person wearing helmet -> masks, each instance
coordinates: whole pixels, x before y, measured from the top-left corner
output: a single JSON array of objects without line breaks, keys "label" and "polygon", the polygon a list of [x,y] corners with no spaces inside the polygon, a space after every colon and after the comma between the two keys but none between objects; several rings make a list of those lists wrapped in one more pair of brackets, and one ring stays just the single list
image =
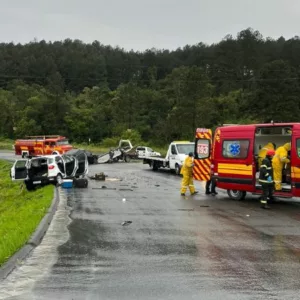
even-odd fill
[{"label": "person wearing helmet", "polygon": [[266,156],[267,151],[270,150],[274,150],[275,152],[276,146],[274,143],[269,142],[269,143],[262,147],[258,154],[258,167],[259,169],[261,165],[263,160]]},{"label": "person wearing helmet", "polygon": [[189,188],[191,195],[197,194],[198,193],[195,189],[193,181],[193,172],[194,160],[193,156],[194,156],[192,152],[190,152],[188,156],[185,160],[181,169],[180,175],[181,173],[183,176],[182,182],[181,185],[181,196],[185,196],[185,194],[187,190],[187,188]]},{"label": "person wearing helmet", "polygon": [[272,158],[273,158],[275,154],[274,150],[271,149],[266,152],[266,157],[264,158],[260,167],[259,182],[262,186],[262,188],[263,194],[260,203],[261,201],[261,207],[265,209],[271,208],[268,205],[268,201],[272,200],[273,196],[273,188],[274,184],[273,177]]},{"label": "person wearing helmet", "polygon": [[290,162],[290,160],[288,157],[288,153],[291,149],[291,143],[287,143],[282,146],[278,147],[272,160],[272,162],[274,173],[275,190],[279,191],[280,190],[282,189],[282,172],[284,165]]}]

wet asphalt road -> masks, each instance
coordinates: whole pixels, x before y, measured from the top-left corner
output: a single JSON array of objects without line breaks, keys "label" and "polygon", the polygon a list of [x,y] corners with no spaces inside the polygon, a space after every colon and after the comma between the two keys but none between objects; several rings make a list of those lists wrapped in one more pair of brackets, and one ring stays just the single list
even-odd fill
[{"label": "wet asphalt road", "polygon": [[[7,279],[0,283],[0,299],[126,299],[295,299],[299,299],[300,251],[300,208],[298,203],[275,203],[270,211],[260,210],[258,201],[250,197],[241,203],[229,200],[223,191],[216,197],[205,197],[202,183],[196,183],[201,195],[182,198],[179,194],[180,178],[165,171],[154,172],[146,166],[139,163],[117,163],[91,166],[90,175],[103,171],[108,175],[108,180],[104,182],[90,181],[88,189],[60,190],[60,202],[58,210],[42,243],[37,247],[20,268],[16,269]],[[124,221],[133,221],[128,226],[121,226]],[[114,178],[122,179],[119,181],[109,181]]]}]

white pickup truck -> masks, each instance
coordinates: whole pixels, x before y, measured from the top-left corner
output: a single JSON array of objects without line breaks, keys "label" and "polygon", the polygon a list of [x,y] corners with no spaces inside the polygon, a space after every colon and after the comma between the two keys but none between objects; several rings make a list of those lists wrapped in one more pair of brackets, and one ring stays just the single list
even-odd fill
[{"label": "white pickup truck", "polygon": [[144,164],[149,164],[150,167],[155,171],[159,169],[160,168],[167,168],[171,170],[175,171],[176,174],[180,174],[180,171],[184,161],[187,156],[190,152],[194,152],[195,148],[195,144],[194,142],[184,141],[173,141],[169,146],[169,148],[165,158],[161,157],[146,156],[143,161]]},{"label": "white pickup truck", "polygon": [[156,156],[161,157],[161,154],[158,152],[153,151],[150,147],[142,146],[138,146],[136,149],[136,151],[139,159],[140,158],[151,157]]}]

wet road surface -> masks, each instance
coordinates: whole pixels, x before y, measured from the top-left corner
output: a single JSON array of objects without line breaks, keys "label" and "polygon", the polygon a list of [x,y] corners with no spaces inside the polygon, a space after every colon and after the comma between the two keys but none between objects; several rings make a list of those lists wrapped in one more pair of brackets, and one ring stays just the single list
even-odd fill
[{"label": "wet road surface", "polygon": [[[25,262],[0,284],[0,299],[147,299],[299,299],[300,217],[300,208],[298,203],[275,203],[270,211],[260,210],[258,202],[250,197],[241,203],[229,200],[223,191],[216,197],[205,197],[202,183],[196,183],[201,195],[184,197],[179,196],[180,178],[167,172],[154,172],[146,166],[139,163],[116,163],[90,166],[90,175],[103,171],[108,175],[107,181],[103,182],[90,180],[88,189],[59,190],[61,199],[58,210],[44,239]],[[112,181],[117,177],[120,181]]]}]

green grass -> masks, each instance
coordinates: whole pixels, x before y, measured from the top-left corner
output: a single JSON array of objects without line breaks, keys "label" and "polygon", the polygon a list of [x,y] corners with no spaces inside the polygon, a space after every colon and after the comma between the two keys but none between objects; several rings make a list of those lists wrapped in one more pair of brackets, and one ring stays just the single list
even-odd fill
[{"label": "green grass", "polygon": [[28,192],[24,186],[23,190],[19,189],[22,182],[12,182],[9,175],[12,164],[6,161],[0,160],[0,238],[0,266],[27,242],[37,227],[43,217],[47,212],[52,202],[54,190],[54,185],[49,185],[32,192]]},{"label": "green grass", "polygon": [[13,150],[12,146],[14,145],[14,141],[9,139],[0,138],[0,149],[3,150]]},{"label": "green grass", "polygon": [[[92,153],[99,154],[105,153],[109,151],[110,147],[105,147],[100,145],[90,144],[91,145],[85,144],[71,143],[74,148],[78,148],[88,150],[92,152]],[[116,147],[112,147],[112,148],[116,148],[117,146]]]}]

